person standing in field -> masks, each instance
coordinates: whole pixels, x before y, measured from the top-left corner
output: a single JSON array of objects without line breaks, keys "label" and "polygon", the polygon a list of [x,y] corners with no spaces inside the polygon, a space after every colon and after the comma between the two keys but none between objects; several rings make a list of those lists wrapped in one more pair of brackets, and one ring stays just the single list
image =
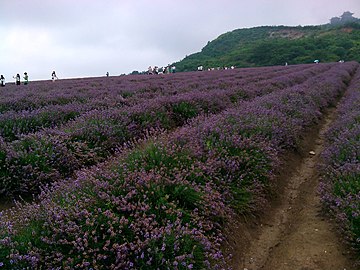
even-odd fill
[{"label": "person standing in field", "polygon": [[24,78],[23,76],[24,80],[24,85],[27,85],[28,83],[28,76],[27,72],[24,72]]},{"label": "person standing in field", "polygon": [[5,78],[2,74],[0,77],[0,83],[1,87],[5,87]]},{"label": "person standing in field", "polygon": [[15,79],[16,83],[16,85],[20,85],[21,81],[21,79],[20,74],[16,74],[18,75],[12,77]]},{"label": "person standing in field", "polygon": [[149,66],[148,69],[148,74],[151,75],[153,74],[153,70],[151,66]]},{"label": "person standing in field", "polygon": [[168,70],[168,66],[164,67],[163,68],[163,74],[168,74],[169,73]]},{"label": "person standing in field", "polygon": [[166,68],[166,74],[170,74],[171,70],[171,68],[170,63]]},{"label": "person standing in field", "polygon": [[55,71],[53,71],[51,77],[52,75],[52,80],[54,83],[56,79],[58,79],[57,75],[56,75]]}]

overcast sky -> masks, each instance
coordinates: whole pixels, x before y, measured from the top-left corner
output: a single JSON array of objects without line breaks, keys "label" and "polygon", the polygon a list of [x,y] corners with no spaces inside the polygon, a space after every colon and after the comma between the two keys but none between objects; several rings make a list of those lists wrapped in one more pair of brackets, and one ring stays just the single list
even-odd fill
[{"label": "overcast sky", "polygon": [[181,60],[187,55],[200,51],[207,43],[223,33],[236,29],[267,25],[312,25],[328,23],[331,17],[340,16],[345,11],[352,11],[355,17],[360,18],[360,0],[175,0],[25,0],[0,0],[0,74],[4,74],[8,82],[17,73],[28,72],[30,80],[49,79],[52,71],[55,70],[60,78],[104,76],[107,71],[112,75],[127,74],[135,70],[146,70],[149,65],[163,66]]}]

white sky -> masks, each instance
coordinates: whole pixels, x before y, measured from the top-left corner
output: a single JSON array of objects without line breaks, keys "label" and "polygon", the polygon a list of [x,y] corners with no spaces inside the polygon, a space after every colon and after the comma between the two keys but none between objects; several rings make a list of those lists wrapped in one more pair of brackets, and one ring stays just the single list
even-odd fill
[{"label": "white sky", "polygon": [[236,29],[267,25],[314,25],[328,23],[331,17],[340,16],[345,11],[352,11],[355,17],[360,18],[360,0],[175,0],[26,0],[0,0],[0,72],[9,82],[16,73],[28,72],[30,80],[49,79],[52,71],[55,70],[59,78],[104,76],[107,71],[112,75],[127,74],[135,70],[146,70],[149,65],[163,66],[181,60],[187,55],[200,51],[207,43],[224,33]]}]

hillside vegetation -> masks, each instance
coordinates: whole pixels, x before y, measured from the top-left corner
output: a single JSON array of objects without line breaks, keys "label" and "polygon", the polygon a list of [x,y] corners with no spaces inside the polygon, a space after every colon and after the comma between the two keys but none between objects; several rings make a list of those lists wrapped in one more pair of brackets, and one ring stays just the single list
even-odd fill
[{"label": "hillside vegetation", "polygon": [[323,62],[332,62],[342,60],[349,61],[353,60],[360,61],[360,21],[356,18],[355,21],[343,24],[332,24],[316,26],[299,26],[295,27],[281,26],[264,26],[246,29],[238,29],[221,35],[213,41],[209,42],[201,51],[185,57],[182,61],[175,63],[178,71],[187,71],[196,70],[198,66],[202,65],[205,69],[230,66],[243,67],[268,66],[275,65],[312,63],[316,58]]}]

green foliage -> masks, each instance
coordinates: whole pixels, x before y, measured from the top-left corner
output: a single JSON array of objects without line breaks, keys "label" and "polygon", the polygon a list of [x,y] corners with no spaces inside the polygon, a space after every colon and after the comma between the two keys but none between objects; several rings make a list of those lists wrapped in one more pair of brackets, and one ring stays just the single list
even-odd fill
[{"label": "green foliage", "polygon": [[198,110],[195,105],[184,101],[176,104],[173,104],[172,109],[174,116],[176,122],[181,124],[182,122],[186,120],[194,117],[199,113]]},{"label": "green foliage", "polygon": [[77,126],[77,129],[82,129],[87,131],[77,133],[72,130],[67,130],[68,133],[71,134],[71,141],[85,144],[91,149],[95,149],[97,154],[100,156],[106,156],[109,151],[112,151],[112,141],[119,140],[117,141],[123,142],[127,140],[129,136],[126,126],[124,124],[113,119],[97,119],[95,118],[88,121],[82,123]]},{"label": "green foliage", "polygon": [[55,126],[54,118],[59,123],[66,122],[77,117],[80,113],[75,111],[71,111],[60,115],[55,110],[50,112],[44,112],[40,114],[30,118],[6,119],[0,121],[0,126],[1,134],[6,140],[11,141],[15,140],[19,138],[18,134],[22,134],[22,133],[26,134],[31,132],[35,132],[43,128]]},{"label": "green foliage", "polygon": [[159,109],[161,110],[153,111],[131,115],[131,120],[138,124],[142,127],[144,128],[153,126],[157,123],[163,127],[165,128],[169,128],[174,125],[173,124],[169,116],[165,110]]},{"label": "green foliage", "polygon": [[277,26],[265,26],[246,29],[238,29],[221,35],[216,39],[210,42],[203,48],[201,52],[195,53],[186,57],[181,61],[175,64],[178,71],[187,71],[196,70],[201,64],[205,68],[230,66],[245,67],[259,66],[282,65],[286,62],[290,64],[295,64],[312,63],[316,58],[323,62],[333,62],[342,59],[346,61],[360,61],[360,22],[354,22],[348,24],[334,27],[330,25],[297,27]]},{"label": "green foliage", "polygon": [[[178,264],[175,269],[183,270],[190,269],[199,269],[197,270],[205,269],[204,261],[205,259],[203,247],[195,240],[187,235],[180,239],[174,234],[169,234],[166,238],[164,242],[164,248],[160,251],[158,247],[161,246],[161,243],[156,243],[155,241],[150,245],[156,263],[157,269],[162,269],[160,268],[165,266],[161,263],[163,259],[168,259],[173,260],[177,255],[172,248],[165,248],[168,247],[173,247],[178,242],[180,242],[179,249],[178,253],[184,254],[190,251],[193,255],[193,260],[188,259],[187,265]],[[140,270],[144,269],[145,270],[149,269],[149,266],[144,262],[139,261],[139,268]]]},{"label": "green foliage", "polygon": [[[265,152],[257,147],[250,144],[243,144],[236,140],[236,138],[221,138],[220,134],[212,133],[205,142],[206,147],[210,150],[215,152],[218,160],[222,162],[223,166],[218,172],[220,176],[219,179],[227,179],[228,189],[231,195],[229,202],[233,208],[239,213],[244,213],[248,211],[256,199],[254,195],[254,183],[256,182],[263,187],[269,186],[269,172],[271,169],[269,158]],[[219,185],[225,185],[222,181]]]},{"label": "green foliage", "polygon": [[346,195],[351,194],[356,195],[358,191],[359,193],[360,188],[359,175],[354,173],[352,174],[342,174],[338,176],[337,177],[337,182],[334,183],[333,193],[338,196],[341,197],[348,196]]},{"label": "green foliage", "polygon": [[167,153],[166,149],[160,146],[153,143],[149,143],[145,148],[141,149],[136,149],[131,152],[128,156],[125,162],[128,170],[133,171],[143,168],[146,171],[163,169],[163,171],[165,167],[168,172],[172,171],[176,168],[180,168],[185,166],[190,166],[192,162],[191,159],[186,152],[180,150],[180,151],[171,154]]},{"label": "green foliage", "polygon": [[[333,192],[334,195],[339,198],[347,198],[343,206],[345,214],[349,223],[349,231],[354,235],[354,239],[359,239],[360,235],[360,216],[356,212],[360,206],[360,202],[355,199],[351,200],[350,198],[355,198],[358,196],[360,189],[360,173],[352,172],[354,173],[343,173],[336,176],[336,181],[334,181]],[[357,240],[357,242],[353,243],[356,249],[360,249],[360,244]]]},{"label": "green foliage", "polygon": [[149,211],[151,214],[155,214],[158,219],[158,222],[162,222],[162,220],[170,220],[174,221],[177,217],[168,213],[164,211],[164,207],[171,209],[175,206],[182,211],[182,221],[186,223],[191,222],[191,211],[198,207],[202,206],[201,205],[202,194],[194,190],[192,187],[178,183],[163,183],[161,184],[151,184],[147,193],[148,195],[150,205],[152,206]]}]

